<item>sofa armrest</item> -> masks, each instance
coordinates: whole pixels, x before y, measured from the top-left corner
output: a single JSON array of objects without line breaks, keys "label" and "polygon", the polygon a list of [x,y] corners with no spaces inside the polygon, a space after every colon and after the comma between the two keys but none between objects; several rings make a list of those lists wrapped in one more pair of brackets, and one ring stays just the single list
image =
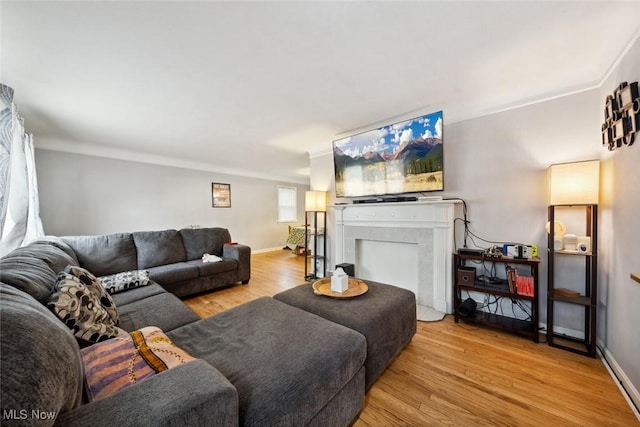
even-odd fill
[{"label": "sofa armrest", "polygon": [[251,248],[248,246],[240,244],[225,244],[223,247],[223,252],[222,257],[234,259],[238,261],[238,280],[245,284],[249,283],[251,271],[250,265],[251,259]]},{"label": "sofa armrest", "polygon": [[56,420],[56,425],[75,426],[113,426],[117,425],[176,426],[214,425],[218,426],[237,426],[239,422],[239,403],[236,389],[220,372],[203,360],[196,360],[158,374],[147,380],[127,387],[102,399],[81,406],[73,410],[60,414]]}]

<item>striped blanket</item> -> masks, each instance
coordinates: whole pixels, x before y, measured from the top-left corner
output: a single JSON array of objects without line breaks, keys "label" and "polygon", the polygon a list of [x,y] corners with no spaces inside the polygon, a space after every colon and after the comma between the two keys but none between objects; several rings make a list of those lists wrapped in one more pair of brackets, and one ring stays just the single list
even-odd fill
[{"label": "striped blanket", "polygon": [[173,344],[163,331],[156,327],[146,327],[136,331],[101,342],[81,350],[85,371],[85,390],[89,401],[97,400],[132,384],[143,381],[163,371],[195,359],[183,350]]}]

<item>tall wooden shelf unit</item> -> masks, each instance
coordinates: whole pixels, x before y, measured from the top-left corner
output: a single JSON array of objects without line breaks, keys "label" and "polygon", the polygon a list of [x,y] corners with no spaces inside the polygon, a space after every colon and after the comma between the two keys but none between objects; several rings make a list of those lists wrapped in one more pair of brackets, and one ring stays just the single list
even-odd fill
[{"label": "tall wooden shelf unit", "polygon": [[[322,211],[307,211],[305,214],[305,249],[305,280],[309,281],[318,278],[319,269],[317,264],[322,263],[322,277],[326,277],[326,246],[327,242],[326,237],[326,212]],[[319,233],[318,214],[321,214],[323,223],[322,233]],[[318,235],[322,235],[322,253],[319,253]],[[309,248],[309,243],[310,234],[313,234],[313,249]],[[311,260],[311,266],[308,265]]]},{"label": "tall wooden shelf unit", "polygon": [[[547,340],[549,345],[596,358],[597,315],[597,204],[585,204],[583,205],[570,205],[584,208],[586,212],[586,236],[590,238],[590,250],[585,252],[558,250],[554,250],[554,237],[555,233],[554,226],[556,206],[552,205],[548,207],[549,232],[548,239],[548,282],[547,305]],[[563,296],[556,293],[555,279],[556,269],[555,262],[557,257],[572,257],[578,262],[584,262],[585,273],[584,278],[584,284],[579,283],[580,296],[573,297]],[[556,304],[570,304],[584,307],[584,338],[580,339],[561,334],[554,331],[554,321]]]}]

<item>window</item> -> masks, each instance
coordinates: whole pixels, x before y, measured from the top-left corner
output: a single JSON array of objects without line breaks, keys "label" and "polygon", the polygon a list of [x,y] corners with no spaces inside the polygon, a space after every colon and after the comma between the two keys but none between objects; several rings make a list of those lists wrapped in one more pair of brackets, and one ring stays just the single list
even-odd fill
[{"label": "window", "polygon": [[291,222],[297,222],[297,187],[290,187],[278,186],[278,223]]}]

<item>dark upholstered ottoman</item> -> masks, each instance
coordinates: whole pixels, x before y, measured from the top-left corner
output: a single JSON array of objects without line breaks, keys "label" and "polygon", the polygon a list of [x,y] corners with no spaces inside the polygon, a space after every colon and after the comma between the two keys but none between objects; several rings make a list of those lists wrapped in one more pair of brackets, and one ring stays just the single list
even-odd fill
[{"label": "dark upholstered ottoman", "polygon": [[358,332],[268,297],[261,297],[201,320],[168,332],[169,338],[178,346],[197,358],[203,359],[223,374],[237,390],[239,401],[239,426],[344,426],[352,423],[364,405],[366,343],[365,338]]},{"label": "dark upholstered ottoman", "polygon": [[314,294],[311,284],[304,284],[275,295],[274,298],[281,301],[357,331],[365,336],[367,344],[367,354],[365,362],[365,385],[367,391],[392,361],[410,341],[416,331],[416,300],[414,292],[393,286],[370,281],[365,281],[369,289],[367,293],[353,298],[337,299]]}]

